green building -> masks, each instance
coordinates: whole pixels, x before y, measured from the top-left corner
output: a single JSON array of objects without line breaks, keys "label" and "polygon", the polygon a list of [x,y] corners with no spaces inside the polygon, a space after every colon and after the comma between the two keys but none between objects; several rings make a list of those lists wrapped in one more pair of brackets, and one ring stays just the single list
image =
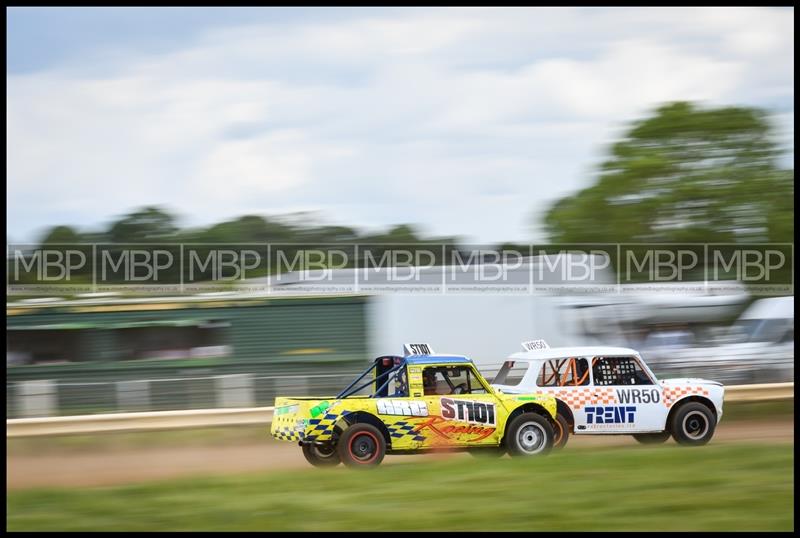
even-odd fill
[{"label": "green building", "polygon": [[[57,406],[61,412],[78,407],[92,412],[97,405],[110,407],[117,400],[118,382],[141,380],[165,380],[150,384],[149,409],[213,406],[213,390],[202,389],[202,378],[245,373],[255,377],[256,404],[269,406],[280,381],[318,376],[329,379],[329,385],[318,384],[311,387],[331,391],[344,381],[330,377],[338,374],[344,378],[363,368],[367,355],[366,312],[368,296],[309,297],[248,297],[232,295],[211,298],[199,296],[158,299],[98,299],[64,300],[41,304],[7,303],[7,392],[8,416],[13,416],[17,400],[15,391],[24,381],[49,380],[58,385]],[[194,379],[199,379],[194,388],[185,388]],[[307,380],[301,388],[310,389]],[[198,401],[185,401],[190,395]]]}]

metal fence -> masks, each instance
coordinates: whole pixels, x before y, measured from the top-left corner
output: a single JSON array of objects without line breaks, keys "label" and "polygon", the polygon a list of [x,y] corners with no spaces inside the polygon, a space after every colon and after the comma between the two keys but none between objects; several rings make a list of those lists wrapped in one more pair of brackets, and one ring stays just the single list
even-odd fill
[{"label": "metal fence", "polygon": [[359,373],[354,371],[324,375],[293,375],[265,376],[249,374],[238,374],[198,377],[132,380],[104,382],[59,382],[55,380],[26,381],[7,384],[7,418],[42,417],[121,412],[161,411],[189,409],[234,408],[273,406],[276,396],[335,395]]},{"label": "metal fence", "polygon": [[[704,357],[700,359],[695,356],[685,356],[679,352],[651,355],[647,359],[648,365],[659,378],[671,378],[686,377],[710,379],[729,385],[735,385],[790,382],[794,380],[794,353],[763,351],[743,351],[734,355],[730,353],[720,353],[716,348],[709,348]],[[691,354],[697,354],[694,349]]]}]

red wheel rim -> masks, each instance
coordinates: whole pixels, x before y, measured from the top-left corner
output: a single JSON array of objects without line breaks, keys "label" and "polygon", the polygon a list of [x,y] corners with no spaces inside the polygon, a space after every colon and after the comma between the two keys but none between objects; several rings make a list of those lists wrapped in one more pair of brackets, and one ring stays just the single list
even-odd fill
[{"label": "red wheel rim", "polygon": [[[377,438],[373,433],[366,431],[358,433],[351,438],[348,447],[351,457],[356,463],[363,464],[368,464],[372,462],[377,458],[379,450],[379,443]],[[362,459],[364,454],[360,455],[356,452],[356,448],[354,446],[361,436],[367,436],[371,439],[373,447],[373,453],[369,459]],[[363,452],[363,447],[359,447],[359,452]]]}]

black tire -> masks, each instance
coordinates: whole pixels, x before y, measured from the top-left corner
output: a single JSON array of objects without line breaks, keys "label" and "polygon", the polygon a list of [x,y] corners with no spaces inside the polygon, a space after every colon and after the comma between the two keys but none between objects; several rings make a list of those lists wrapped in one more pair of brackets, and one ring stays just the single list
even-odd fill
[{"label": "black tire", "polygon": [[335,445],[325,445],[303,444],[302,451],[305,459],[315,467],[332,467],[340,464],[341,460]]},{"label": "black tire", "polygon": [[632,435],[639,443],[647,445],[660,444],[665,442],[669,439],[671,435],[669,431],[665,431],[661,432],[655,433],[650,433],[634,434]]},{"label": "black tire", "polygon": [[373,468],[380,464],[385,455],[386,443],[384,436],[376,427],[365,423],[356,423],[344,430],[337,444],[337,451],[342,463],[351,468]]},{"label": "black tire", "polygon": [[557,450],[564,448],[569,438],[571,432],[571,428],[569,422],[562,414],[558,413],[556,418],[556,422],[554,425],[554,441],[553,448]]},{"label": "black tire", "polygon": [[679,444],[687,446],[698,446],[707,444],[713,436],[715,430],[716,422],[714,415],[709,408],[702,404],[695,402],[687,402],[679,407],[675,412],[670,422],[670,430],[674,438]]},{"label": "black tire", "polygon": [[535,456],[548,454],[552,448],[555,435],[552,425],[548,419],[536,413],[528,412],[514,418],[509,425],[506,433],[505,444],[511,457]]}]

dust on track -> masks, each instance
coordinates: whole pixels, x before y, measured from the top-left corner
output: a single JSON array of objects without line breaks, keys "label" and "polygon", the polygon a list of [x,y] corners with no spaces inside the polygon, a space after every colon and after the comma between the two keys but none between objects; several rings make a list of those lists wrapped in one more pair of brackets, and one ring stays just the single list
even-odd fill
[{"label": "dust on track", "polygon": [[[33,455],[15,454],[7,456],[7,490],[47,487],[83,487],[127,484],[178,478],[309,468],[297,444],[275,441],[265,434],[264,442],[217,446],[201,446],[195,445],[74,453]],[[792,418],[778,421],[745,421],[720,424],[711,443],[752,442],[769,444],[794,443],[794,422]],[[597,446],[639,446],[629,435],[609,436],[572,436],[566,449]],[[419,455],[387,456],[383,463],[392,465],[412,458],[426,460],[469,456],[462,453],[439,453]]]}]

